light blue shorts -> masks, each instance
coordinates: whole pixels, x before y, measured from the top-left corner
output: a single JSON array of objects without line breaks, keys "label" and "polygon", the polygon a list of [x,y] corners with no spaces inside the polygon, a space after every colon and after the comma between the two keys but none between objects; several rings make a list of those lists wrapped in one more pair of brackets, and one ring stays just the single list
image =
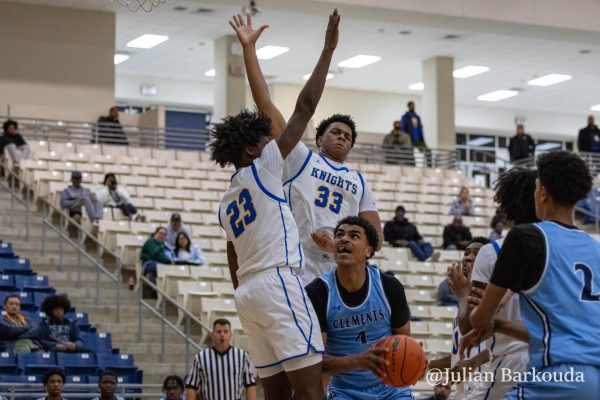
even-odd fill
[{"label": "light blue shorts", "polygon": [[330,387],[329,392],[328,400],[414,400],[411,389],[409,388],[397,388],[382,383],[379,385],[364,389],[348,388]]}]

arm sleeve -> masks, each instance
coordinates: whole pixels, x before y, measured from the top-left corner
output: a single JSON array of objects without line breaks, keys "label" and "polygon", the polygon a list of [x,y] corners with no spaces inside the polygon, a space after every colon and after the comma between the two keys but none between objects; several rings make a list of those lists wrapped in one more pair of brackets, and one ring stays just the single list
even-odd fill
[{"label": "arm sleeve", "polygon": [[384,232],[384,240],[390,243],[391,243],[395,240],[392,234],[393,232],[392,226],[393,222],[391,221],[389,221],[384,224],[383,234]]},{"label": "arm sleeve", "polygon": [[391,324],[392,329],[400,328],[410,320],[410,311],[407,303],[403,286],[398,279],[382,273],[381,278],[384,291],[391,309]]},{"label": "arm sleeve", "polygon": [[249,355],[245,352],[244,354],[243,371],[244,386],[247,387],[254,386],[256,385],[256,381],[254,376],[252,367],[250,363]]},{"label": "arm sleeve", "polygon": [[422,236],[420,234],[417,229],[416,225],[413,225],[414,229],[414,234],[412,240],[417,241],[423,240]]},{"label": "arm sleeve", "polygon": [[285,182],[297,175],[300,170],[304,164],[310,152],[309,148],[303,143],[299,142],[285,160],[284,174],[283,175],[282,181]]},{"label": "arm sleeve", "polygon": [[443,247],[446,247],[451,244],[457,244],[453,242],[453,239],[448,226],[445,226],[443,232]]},{"label": "arm sleeve", "polygon": [[363,182],[364,186],[363,189],[363,194],[359,206],[359,212],[372,211],[377,211],[375,197],[369,184],[363,178]]},{"label": "arm sleeve", "polygon": [[498,286],[510,289],[514,292],[520,292],[531,288],[538,282],[542,275],[546,259],[544,239],[541,232],[533,225],[528,224],[515,227],[512,228],[506,237],[491,276],[490,282]]},{"label": "arm sleeve", "polygon": [[482,247],[477,255],[473,268],[471,279],[472,281],[476,281],[487,284],[489,283],[494,269],[495,262],[497,258],[496,252],[492,244],[487,244]]},{"label": "arm sleeve", "polygon": [[77,345],[80,348],[83,344],[82,340],[81,340],[79,328],[76,323],[75,321],[70,321],[71,327],[71,341]]},{"label": "arm sleeve", "polygon": [[192,261],[199,264],[205,264],[206,261],[203,252],[198,245],[193,245],[192,250],[191,257],[191,261]]},{"label": "arm sleeve", "polygon": [[130,201],[130,197],[126,190],[120,186],[118,186],[117,191],[117,192],[123,203],[129,203]]},{"label": "arm sleeve", "polygon": [[202,383],[202,375],[201,371],[202,369],[200,359],[202,353],[198,353],[194,358],[193,363],[185,378],[185,384],[186,388],[192,388],[197,390]]},{"label": "arm sleeve", "polygon": [[326,320],[327,310],[328,288],[324,282],[320,278],[316,278],[318,279],[313,280],[310,284],[306,286],[306,291],[309,298],[312,304],[319,321],[321,329],[321,332],[327,332],[327,325]]},{"label": "arm sleeve", "polygon": [[60,198],[60,202],[61,208],[70,208],[75,204],[76,200],[77,199],[74,199],[69,196],[68,189],[66,189],[61,192]]}]

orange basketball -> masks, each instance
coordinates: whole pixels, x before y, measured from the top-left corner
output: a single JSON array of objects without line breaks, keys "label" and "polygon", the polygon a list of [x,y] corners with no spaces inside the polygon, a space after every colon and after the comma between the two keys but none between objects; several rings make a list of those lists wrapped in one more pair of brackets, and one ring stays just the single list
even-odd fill
[{"label": "orange basketball", "polygon": [[404,387],[413,385],[422,378],[425,372],[427,364],[426,355],[421,345],[411,337],[403,335],[396,335],[383,339],[378,346],[384,346],[388,349],[385,354],[385,359],[390,363],[384,367],[386,372],[386,376],[383,381],[389,385],[397,387]]}]

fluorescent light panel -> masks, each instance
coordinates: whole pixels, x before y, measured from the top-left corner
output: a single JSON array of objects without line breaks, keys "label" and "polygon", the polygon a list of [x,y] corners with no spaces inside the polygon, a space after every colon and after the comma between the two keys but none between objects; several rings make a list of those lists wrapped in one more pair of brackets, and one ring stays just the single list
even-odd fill
[{"label": "fluorescent light panel", "polygon": [[572,75],[554,74],[550,74],[537,78],[533,79],[527,82],[529,85],[538,86],[548,86],[556,84],[572,79]]},{"label": "fluorescent light panel", "polygon": [[381,60],[381,57],[377,56],[365,55],[358,55],[351,58],[344,60],[337,64],[339,67],[348,68],[355,68],[353,69],[361,68]]},{"label": "fluorescent light panel", "polygon": [[[312,74],[310,73],[305,75],[301,78],[304,80],[308,80]],[[334,74],[328,73],[326,77],[326,80],[332,79],[334,76]]]},{"label": "fluorescent light panel", "polygon": [[481,95],[477,97],[477,100],[491,102],[498,101],[518,95],[518,92],[513,90],[497,90],[492,92]]},{"label": "fluorescent light panel", "polygon": [[453,74],[454,78],[458,78],[460,79],[465,78],[469,78],[486,72],[490,69],[489,67],[481,66],[474,66],[470,65],[453,71]]},{"label": "fluorescent light panel", "polygon": [[216,72],[215,73],[215,69],[211,69],[205,72],[205,76],[212,77],[214,77]]},{"label": "fluorescent light panel", "polygon": [[412,90],[420,91],[424,90],[424,83],[422,82],[417,82],[408,86],[409,89]]},{"label": "fluorescent light panel", "polygon": [[117,65],[129,59],[130,57],[129,55],[123,54],[115,54],[114,57],[114,65]]},{"label": "fluorescent light panel", "polygon": [[544,143],[536,146],[536,150],[543,151],[547,151],[555,149],[561,149],[562,147],[563,146],[559,143]]},{"label": "fluorescent light panel", "polygon": [[127,47],[131,47],[147,49],[154,47],[168,40],[169,38],[168,36],[149,34],[145,34],[127,43]]},{"label": "fluorescent light panel", "polygon": [[271,59],[287,52],[290,50],[288,47],[276,46],[272,46],[268,45],[261,48],[256,51],[257,57],[258,59],[265,60]]},{"label": "fluorescent light panel", "polygon": [[468,145],[473,146],[484,146],[486,145],[494,142],[494,139],[490,138],[479,138],[471,140],[468,143]]},{"label": "fluorescent light panel", "polygon": [[590,109],[594,111],[600,111],[600,104],[599,104],[592,106]]}]

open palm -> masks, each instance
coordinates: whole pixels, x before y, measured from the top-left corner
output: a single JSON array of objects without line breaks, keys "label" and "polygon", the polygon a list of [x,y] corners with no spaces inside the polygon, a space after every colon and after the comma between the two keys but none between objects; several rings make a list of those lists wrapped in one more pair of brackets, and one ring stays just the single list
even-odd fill
[{"label": "open palm", "polygon": [[229,23],[235,31],[237,35],[238,39],[243,46],[251,44],[255,44],[258,39],[262,33],[268,26],[264,24],[255,30],[252,26],[252,18],[248,14],[245,22],[244,19],[239,13],[237,16],[233,16],[233,21],[229,21]]}]

